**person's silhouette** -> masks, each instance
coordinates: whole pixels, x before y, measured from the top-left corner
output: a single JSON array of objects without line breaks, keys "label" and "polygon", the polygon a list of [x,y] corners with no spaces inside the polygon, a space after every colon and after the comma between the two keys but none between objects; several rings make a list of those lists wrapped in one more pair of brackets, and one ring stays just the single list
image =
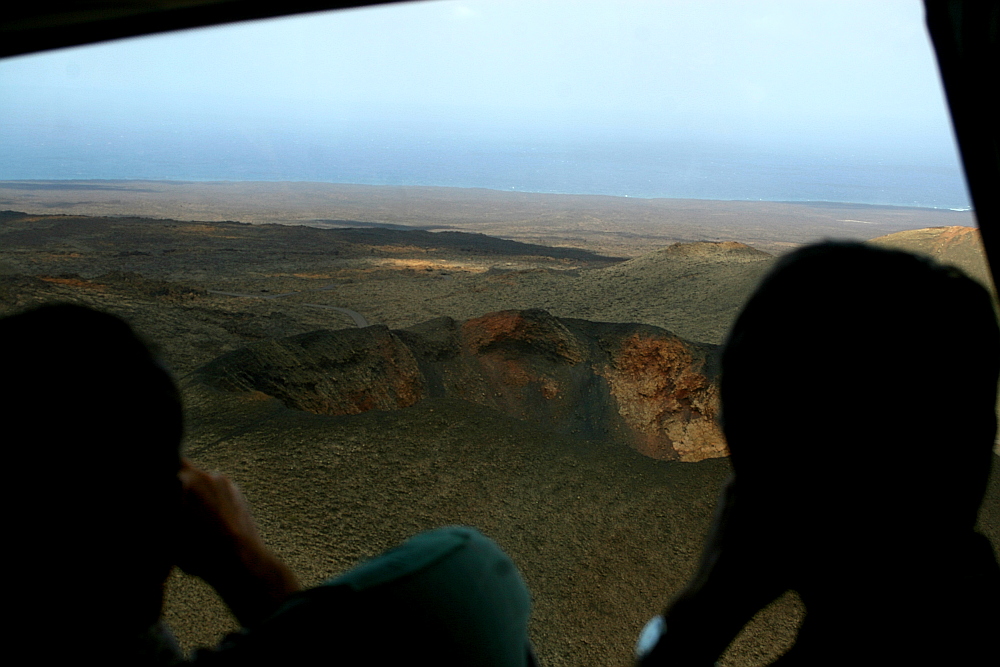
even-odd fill
[{"label": "person's silhouette", "polygon": [[[527,630],[531,598],[516,567],[497,545],[471,527],[447,527],[418,534],[405,543],[317,587],[302,591],[292,571],[264,544],[241,492],[226,476],[200,470],[180,455],[183,422],[180,397],[172,379],[144,343],[123,320],[85,307],[65,304],[44,306],[0,319],[0,348],[4,353],[0,406],[6,429],[4,503],[7,512],[5,601],[12,612],[5,624],[10,651],[19,650],[23,661],[62,665],[95,661],[102,665],[218,665],[394,664],[432,662],[436,665],[522,667],[535,664]],[[244,628],[212,650],[199,650],[188,660],[161,619],[164,580],[175,565],[211,584]]]},{"label": "person's silhouette", "polygon": [[856,243],[830,242],[803,248],[779,260],[743,309],[725,342],[721,370],[722,419],[734,472],[722,495],[698,572],[688,585],[644,631],[637,646],[638,665],[712,665],[751,617],[788,589],[797,591],[807,609],[794,647],[774,665],[829,665],[995,664],[1000,623],[1000,569],[988,539],[973,531],[990,472],[996,429],[997,382],[1000,371],[1000,337],[989,292],[958,271],[909,254]]}]

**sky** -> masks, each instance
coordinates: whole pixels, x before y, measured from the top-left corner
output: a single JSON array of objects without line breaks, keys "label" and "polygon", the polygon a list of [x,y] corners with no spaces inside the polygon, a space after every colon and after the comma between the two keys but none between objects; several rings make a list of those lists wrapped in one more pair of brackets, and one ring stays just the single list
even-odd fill
[{"label": "sky", "polygon": [[[0,67],[0,146],[12,157],[31,143],[52,145],[73,132],[101,143],[109,133],[210,136],[214,133],[277,134],[291,141],[309,141],[310,136],[351,133],[375,142],[687,141],[776,147],[785,145],[956,167],[957,161],[946,107],[919,0],[765,0],[473,1],[439,0],[303,15],[124,40],[6,59]],[[0,166],[0,178],[17,177],[9,160]]]}]

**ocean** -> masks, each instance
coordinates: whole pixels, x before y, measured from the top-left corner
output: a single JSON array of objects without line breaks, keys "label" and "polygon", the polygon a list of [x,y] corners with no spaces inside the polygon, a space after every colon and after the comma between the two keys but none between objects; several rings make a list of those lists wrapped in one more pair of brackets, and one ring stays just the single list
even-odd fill
[{"label": "ocean", "polygon": [[804,148],[688,140],[619,140],[566,137],[551,140],[483,137],[387,133],[307,132],[287,129],[264,133],[241,130],[202,132],[153,125],[127,131],[47,125],[41,129],[17,121],[0,126],[0,180],[123,179],[201,181],[302,181],[389,185],[443,186],[550,193],[615,195],[628,197],[784,201],[828,201],[968,210],[971,204],[956,155],[930,156],[907,152]]}]

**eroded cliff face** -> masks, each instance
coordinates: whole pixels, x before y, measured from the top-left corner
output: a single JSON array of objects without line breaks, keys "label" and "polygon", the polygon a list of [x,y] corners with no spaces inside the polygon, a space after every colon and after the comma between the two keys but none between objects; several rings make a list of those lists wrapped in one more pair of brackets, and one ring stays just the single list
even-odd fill
[{"label": "eroded cliff face", "polygon": [[209,385],[228,391],[258,391],[273,396],[290,408],[331,415],[355,414],[369,410],[391,410],[407,407],[426,397],[453,397],[488,406],[515,417],[540,422],[545,427],[586,437],[622,441],[648,457],[666,460],[696,461],[728,455],[716,418],[718,397],[714,373],[715,347],[686,341],[664,330],[649,325],[605,323],[554,317],[544,310],[500,311],[462,322],[442,317],[405,330],[390,331],[384,327],[315,332],[254,345],[219,358],[198,370],[198,376]]},{"label": "eroded cliff face", "polygon": [[632,434],[633,446],[641,453],[653,458],[695,461],[727,455],[724,440],[716,419],[718,400],[717,386],[705,375],[705,358],[698,356],[689,343],[660,330],[637,331],[612,342],[609,351],[609,363],[594,370],[607,380],[618,412]]}]

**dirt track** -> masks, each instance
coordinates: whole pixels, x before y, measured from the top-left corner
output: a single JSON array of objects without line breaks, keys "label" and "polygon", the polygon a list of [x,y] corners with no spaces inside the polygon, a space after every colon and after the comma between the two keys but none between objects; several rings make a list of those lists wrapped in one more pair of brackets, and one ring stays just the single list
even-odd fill
[{"label": "dirt track", "polygon": [[[371,325],[361,314],[356,311],[346,308],[321,304],[303,303],[301,305],[318,308],[322,308],[336,311],[346,315],[352,319],[358,328],[363,328]],[[275,299],[283,297],[301,294],[301,292],[288,292],[280,294],[251,294],[231,292],[226,292],[214,290],[207,290],[209,293],[235,297],[250,298]],[[319,288],[310,291],[322,291],[333,288],[328,286],[327,288]]]}]

